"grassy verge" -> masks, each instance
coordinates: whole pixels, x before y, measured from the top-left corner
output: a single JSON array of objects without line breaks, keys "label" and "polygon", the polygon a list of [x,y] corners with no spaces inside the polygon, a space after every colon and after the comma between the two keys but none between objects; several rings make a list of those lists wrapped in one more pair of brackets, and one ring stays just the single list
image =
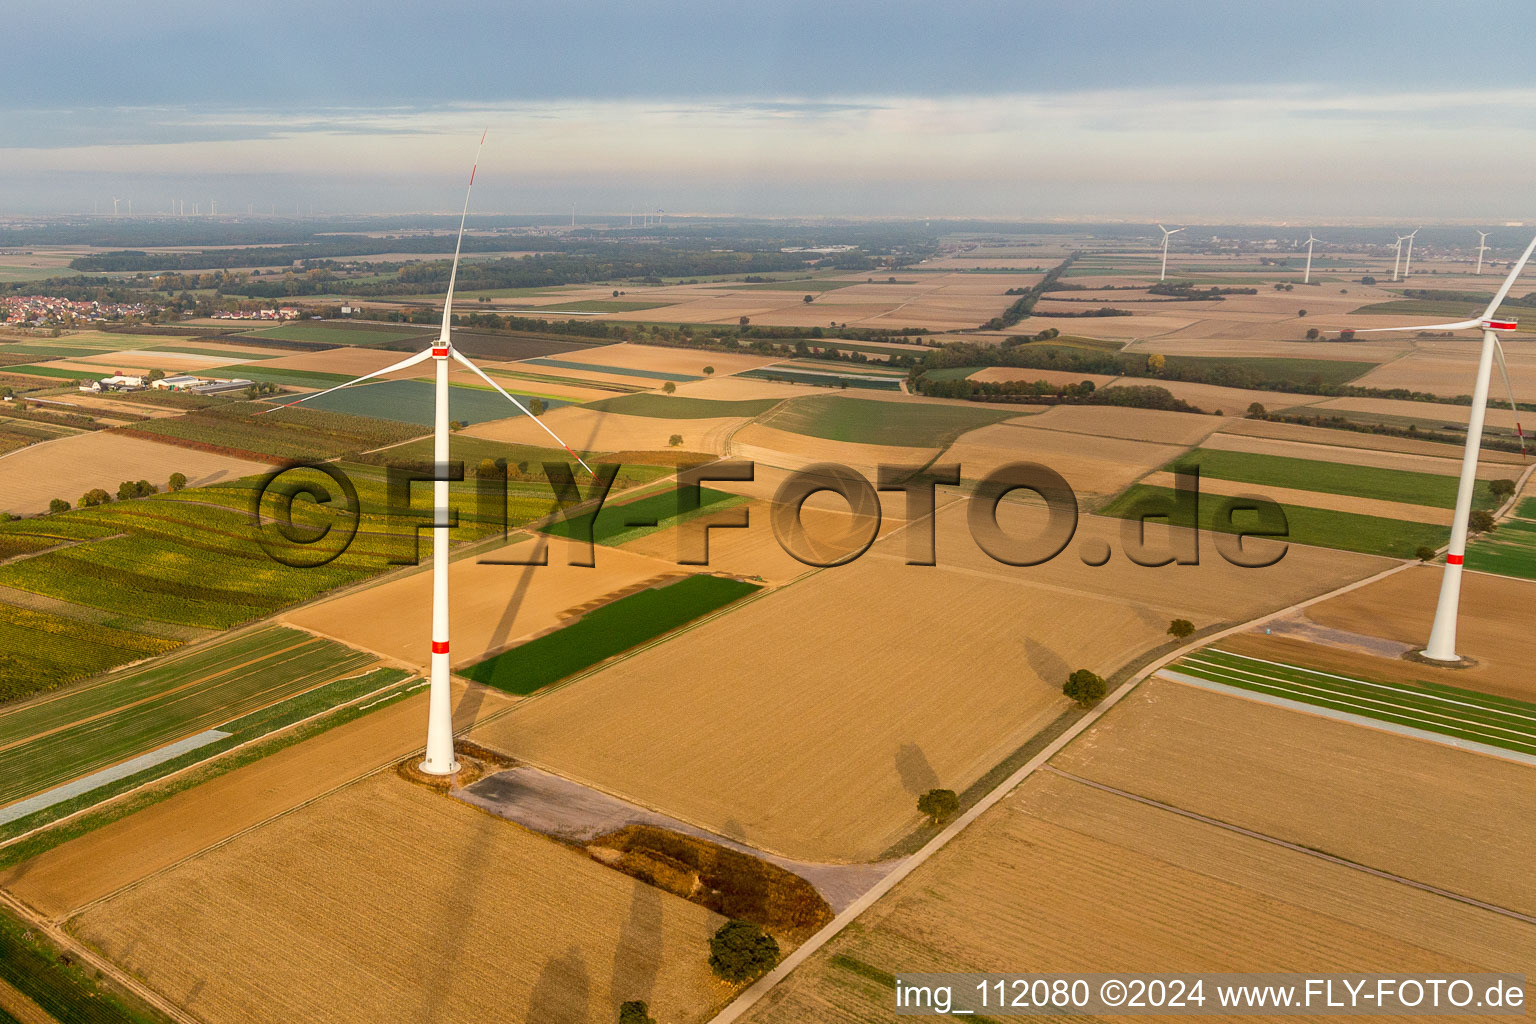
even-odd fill
[{"label": "grassy verge", "polygon": [[760,589],[757,585],[727,578],[700,574],[657,588],[644,590],[587,613],[576,622],[481,662],[460,674],[469,678],[514,694],[528,694],[671,631]]},{"label": "grassy verge", "polygon": [[[1288,527],[1287,535],[1279,539],[1298,543],[1401,558],[1414,557],[1419,547],[1436,548],[1444,544],[1448,535],[1448,527],[1295,505],[1282,504]],[[1143,502],[1154,502],[1158,508],[1170,506],[1175,495],[1172,488],[1136,484],[1099,511],[1101,515],[1131,519]],[[1239,513],[1235,526],[1220,520],[1225,500],[1209,494],[1200,496],[1198,522],[1201,529],[1232,533],[1257,528],[1256,518],[1250,513]]]},{"label": "grassy verge", "polygon": [[[20,835],[191,766],[215,758],[176,777],[100,807],[0,848],[0,868],[11,866],[191,788],[403,698],[412,685],[404,672],[385,668],[351,680],[342,680],[225,725],[230,737],[143,772],[8,824],[0,833],[0,840]],[[326,707],[377,692],[375,700],[349,704],[320,715]],[[216,755],[252,740],[258,740],[224,758]],[[298,727],[278,732],[298,721]]]}]

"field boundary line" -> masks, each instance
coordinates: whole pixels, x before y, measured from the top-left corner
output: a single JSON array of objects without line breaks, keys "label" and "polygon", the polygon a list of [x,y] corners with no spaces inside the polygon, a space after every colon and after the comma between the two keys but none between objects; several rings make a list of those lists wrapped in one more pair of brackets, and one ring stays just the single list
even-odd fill
[{"label": "field boundary line", "polygon": [[[383,686],[269,732],[251,738],[217,753],[129,789],[13,837],[0,841],[1,850],[29,837],[138,793],[151,786],[158,785],[190,771],[210,764],[229,754],[236,753],[251,745],[282,734],[378,694],[394,686],[402,686],[421,674],[412,672],[404,679]],[[376,666],[355,675],[363,675],[380,669]],[[331,682],[356,676],[339,676]]]},{"label": "field boundary line", "polygon": [[1386,880],[1517,920],[1527,924],[1536,925],[1536,917],[1432,885],[1260,832],[1079,776],[1048,765],[1043,770],[1067,780],[1154,808],[1240,835]]},{"label": "field boundary line", "polygon": [[707,1024],[728,1024],[737,1020],[802,963],[839,934],[879,900],[990,809],[1129,694],[1142,682],[1174,661],[1222,639],[1378,581],[1405,570],[1417,562],[1404,562],[1314,597],[1265,614],[1181,646],[1152,661],[1132,675],[1114,691],[909,858],[902,862],[832,921],[786,957],[780,964],[738,995]]}]

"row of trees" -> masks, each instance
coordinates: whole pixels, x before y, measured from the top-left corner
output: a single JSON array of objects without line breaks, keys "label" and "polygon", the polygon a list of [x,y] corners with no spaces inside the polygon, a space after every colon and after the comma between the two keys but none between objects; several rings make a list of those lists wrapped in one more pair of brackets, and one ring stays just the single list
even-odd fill
[{"label": "row of trees", "polygon": [[[155,484],[143,479],[135,481],[124,480],[119,486],[116,493],[116,500],[123,501],[152,495],[160,491]],[[114,500],[112,494],[101,488],[95,488],[88,491],[79,498],[78,505],[83,508],[104,505]],[[183,490],[187,485],[187,477],[182,473],[178,472],[170,475],[166,488],[173,492]],[[49,513],[67,512],[71,507],[68,502],[60,498],[50,500]]]}]

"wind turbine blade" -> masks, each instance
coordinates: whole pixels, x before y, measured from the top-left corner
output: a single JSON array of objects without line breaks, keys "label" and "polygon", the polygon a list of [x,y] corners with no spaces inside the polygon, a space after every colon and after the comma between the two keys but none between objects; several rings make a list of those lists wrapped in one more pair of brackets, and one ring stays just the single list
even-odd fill
[{"label": "wind turbine blade", "polygon": [[504,389],[467,357],[455,348],[451,353],[453,358],[468,368],[532,419],[581,465],[590,474],[595,475],[591,467],[550,428],[517,399]]},{"label": "wind turbine blade", "polygon": [[286,408],[317,398],[373,378],[381,377],[392,372],[417,364],[431,357],[431,350],[427,349],[389,366],[385,367],[331,388],[305,395],[293,401],[271,407],[256,414],[260,415]]},{"label": "wind turbine blade", "polygon": [[1500,305],[1508,295],[1516,279],[1536,248],[1536,236],[1535,236],[1513,268],[1483,314],[1484,319],[1492,317]]},{"label": "wind turbine blade", "polygon": [[1396,332],[1407,331],[1456,330],[1481,328],[1482,324],[1481,320],[1469,320],[1460,322],[1426,325],[1422,325],[1354,330],[1355,334],[1366,333]]},{"label": "wind turbine blade", "polygon": [[488,129],[483,130],[468,184],[461,219],[444,307],[440,335],[439,345],[448,345],[452,303],[456,282],[456,276],[472,187],[478,165],[478,161]]},{"label": "wind turbine blade", "polygon": [[1510,407],[1514,418],[1516,431],[1520,441],[1523,458],[1527,453],[1525,440],[1519,419],[1519,415],[1501,344],[1495,335],[1494,342],[1494,353],[1498,367],[1504,381]]}]

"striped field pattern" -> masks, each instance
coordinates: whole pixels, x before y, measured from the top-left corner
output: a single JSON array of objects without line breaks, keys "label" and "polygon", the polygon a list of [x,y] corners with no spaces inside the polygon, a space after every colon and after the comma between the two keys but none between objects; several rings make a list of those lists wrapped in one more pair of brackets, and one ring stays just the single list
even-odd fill
[{"label": "striped field pattern", "polygon": [[1378,682],[1239,655],[1207,648],[1169,666],[1174,679],[1182,675],[1255,693],[1276,697],[1529,755],[1536,756],[1536,704],[1423,681],[1413,684]]}]

